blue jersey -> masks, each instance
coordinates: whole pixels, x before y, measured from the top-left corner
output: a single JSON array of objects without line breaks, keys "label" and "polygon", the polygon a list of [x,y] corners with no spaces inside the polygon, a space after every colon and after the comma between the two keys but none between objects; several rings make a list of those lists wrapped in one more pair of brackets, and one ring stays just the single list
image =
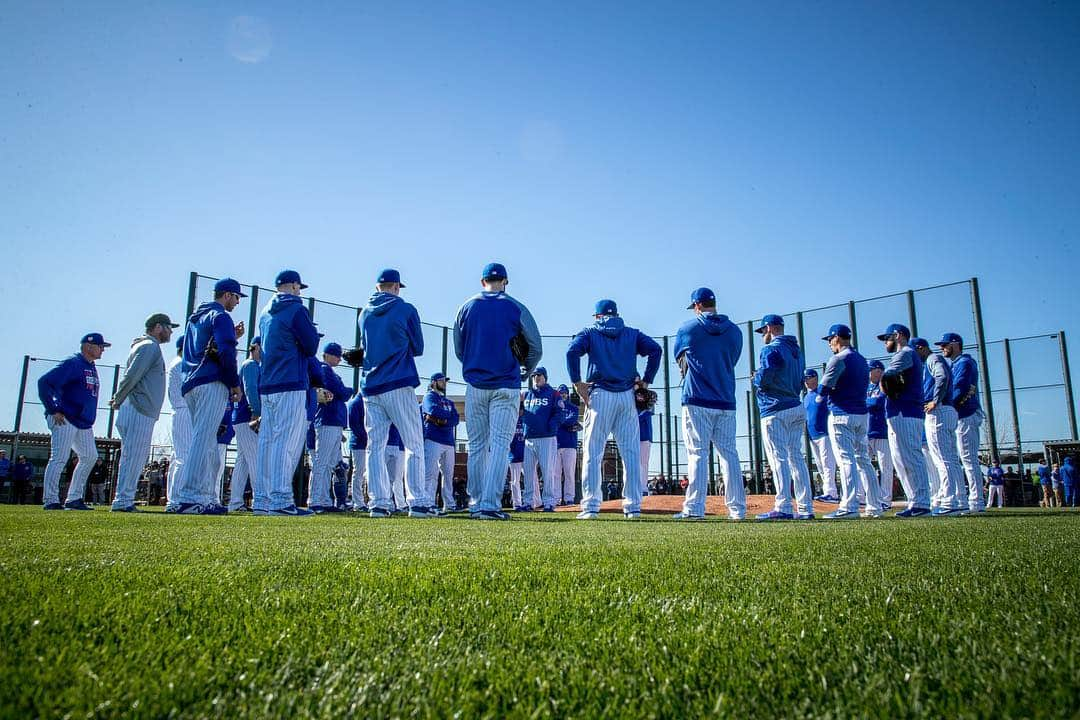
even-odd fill
[{"label": "blue jersey", "polygon": [[999,467],[992,467],[987,473],[990,485],[1001,486],[1004,484],[1004,471]]},{"label": "blue jersey", "polygon": [[559,394],[549,385],[545,385],[541,388],[528,390],[523,398],[524,412],[522,418],[524,429],[524,437],[530,439],[537,439],[555,436],[564,411],[564,404]]},{"label": "blue jersey", "polygon": [[807,392],[804,398],[804,408],[806,413],[808,434],[813,441],[827,436],[828,432],[827,422],[828,416],[828,405],[815,389]]},{"label": "blue jersey", "polygon": [[[448,398],[445,394],[431,390],[424,397],[422,407],[424,438],[446,446],[453,446],[455,442],[455,433],[456,427],[459,423],[459,414],[453,401]],[[435,422],[440,420],[442,424]]]},{"label": "blue jersey", "polygon": [[319,405],[314,418],[315,427],[329,426],[338,427],[346,427],[348,423],[348,411],[346,405],[347,401],[354,393],[353,388],[346,386],[332,366],[322,361],[318,361],[321,379],[323,388],[332,393],[333,397],[330,402]]},{"label": "blue jersey", "polygon": [[636,329],[626,326],[619,316],[604,316],[596,320],[594,326],[584,329],[572,338],[566,354],[567,367],[571,381],[576,383],[581,381],[581,359],[584,354],[589,357],[586,381],[595,387],[614,392],[630,391],[639,375],[637,368],[637,356],[647,357],[645,372],[641,376],[646,383],[652,383],[659,368],[662,351],[659,345],[650,337]]},{"label": "blue jersey", "polygon": [[885,403],[885,396],[878,384],[870,383],[867,389],[866,401],[868,413],[868,438],[875,439],[888,439]]},{"label": "blue jersey", "polygon": [[776,337],[761,349],[759,360],[759,366],[752,379],[755,390],[761,417],[769,417],[781,411],[796,407],[801,403],[799,398],[803,383],[804,360],[796,339],[787,335]]},{"label": "blue jersey", "polygon": [[675,342],[674,355],[683,374],[681,404],[733,411],[736,405],[735,390],[735,366],[741,354],[743,339],[741,331],[726,316],[713,313],[705,313],[686,322],[679,328]]},{"label": "blue jersey", "polygon": [[509,450],[509,459],[511,463],[524,463],[524,425],[521,417],[519,417],[511,442]]},{"label": "blue jersey", "polygon": [[[542,355],[541,337],[531,314],[522,304],[504,292],[489,292],[485,291],[469,299],[459,310],[455,321],[453,338],[455,354],[461,363],[465,381],[474,387],[488,389],[506,388],[519,389],[521,385],[521,367],[529,374],[537,365]],[[526,357],[522,363],[511,353],[510,344],[514,337],[523,338],[528,348]]]},{"label": "blue jersey", "polygon": [[242,363],[239,370],[241,393],[240,400],[232,402],[232,423],[247,423],[255,417],[261,416],[261,400],[259,395],[260,365],[253,359],[248,359]]},{"label": "blue jersey", "polygon": [[858,351],[851,347],[847,347],[830,357],[819,386],[819,394],[827,398],[830,415],[861,415],[867,413],[866,390],[869,380],[869,370],[868,363]]},{"label": "blue jersey", "polygon": [[87,429],[92,427],[96,418],[98,397],[100,382],[95,364],[87,360],[79,353],[68,358],[42,376],[38,381],[38,394],[47,416],[61,412],[72,425],[80,429]]},{"label": "blue jersey", "polygon": [[969,354],[962,354],[952,362],[952,403],[956,410],[959,418],[968,417],[980,411],[980,403],[978,387],[979,375],[978,366]]},{"label": "blue jersey", "polygon": [[181,389],[185,395],[195,387],[219,381],[229,388],[237,387],[239,383],[237,363],[237,345],[235,327],[231,318],[219,302],[202,303],[190,317],[186,326],[182,350],[182,365],[183,381]]},{"label": "blue jersey", "polygon": [[898,374],[903,375],[905,382],[904,388],[899,397],[886,399],[886,417],[890,418],[900,415],[906,417],[920,419],[925,418],[923,394],[923,361],[910,345],[899,349],[892,357],[884,372],[885,377]]}]

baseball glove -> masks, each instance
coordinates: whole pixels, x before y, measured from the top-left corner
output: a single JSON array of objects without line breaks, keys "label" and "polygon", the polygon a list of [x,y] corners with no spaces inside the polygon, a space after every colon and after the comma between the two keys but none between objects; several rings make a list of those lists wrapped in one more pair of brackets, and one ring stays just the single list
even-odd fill
[{"label": "baseball glove", "polygon": [[513,355],[520,365],[524,365],[527,359],[529,352],[529,345],[523,334],[520,332],[510,339],[510,348]]},{"label": "baseball glove", "polygon": [[342,354],[343,359],[350,367],[359,367],[363,366],[364,350],[360,347],[346,349]]},{"label": "baseball glove", "polygon": [[334,396],[331,392],[323,388],[316,388],[316,395],[318,404],[326,404],[332,401]]},{"label": "baseball glove", "polygon": [[635,404],[638,411],[652,410],[658,399],[657,393],[638,384],[635,388],[634,394]]},{"label": "baseball glove", "polygon": [[880,383],[882,390],[889,399],[898,399],[903,393],[906,386],[906,382],[905,377],[901,374],[896,374],[892,375],[883,375]]}]

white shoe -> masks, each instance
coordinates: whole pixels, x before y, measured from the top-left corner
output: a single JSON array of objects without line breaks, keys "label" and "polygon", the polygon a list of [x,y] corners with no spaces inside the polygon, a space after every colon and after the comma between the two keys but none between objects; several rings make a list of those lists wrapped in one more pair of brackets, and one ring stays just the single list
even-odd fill
[{"label": "white shoe", "polygon": [[575,519],[582,520],[594,520],[598,518],[598,513],[594,511],[584,510],[577,515]]},{"label": "white shoe", "polygon": [[865,511],[862,515],[863,518],[881,519],[884,516],[882,512],[870,509]]},{"label": "white shoe", "polygon": [[624,514],[624,519],[629,520],[636,520],[640,519],[640,512],[626,511]]}]

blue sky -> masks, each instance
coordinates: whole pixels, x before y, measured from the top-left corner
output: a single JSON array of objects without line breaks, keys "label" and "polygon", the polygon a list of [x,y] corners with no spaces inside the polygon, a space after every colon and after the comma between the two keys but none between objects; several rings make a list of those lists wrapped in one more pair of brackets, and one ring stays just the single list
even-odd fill
[{"label": "blue sky", "polygon": [[22,354],[59,357],[73,350],[80,334],[95,328],[118,342],[104,360],[119,363],[146,314],[159,309],[182,316],[189,270],[267,284],[282,266],[300,270],[316,296],[357,305],[365,299],[379,267],[399,266],[424,320],[447,323],[490,258],[509,266],[512,293],[531,306],[544,333],[568,333],[586,323],[596,297],[617,298],[627,321],[655,334],[671,333],[684,318],[688,292],[701,284],[716,289],[722,310],[740,319],[980,276],[989,337],[1068,330],[1080,358],[1077,288],[1080,167],[1080,6],[1064,3],[406,4],[300,7],[293,3],[41,3],[0,3],[0,237],[4,238],[6,337],[0,365],[0,408],[12,410]]}]

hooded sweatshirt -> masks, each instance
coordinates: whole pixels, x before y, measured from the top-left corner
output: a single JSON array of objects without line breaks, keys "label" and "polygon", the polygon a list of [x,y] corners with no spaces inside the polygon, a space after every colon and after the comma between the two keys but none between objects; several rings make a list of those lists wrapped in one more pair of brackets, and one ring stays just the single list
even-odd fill
[{"label": "hooded sweatshirt", "polygon": [[520,415],[509,448],[509,460],[511,464],[520,464],[524,462],[524,426],[522,417]]},{"label": "hooded sweatshirt", "polygon": [[639,374],[637,368],[637,356],[647,357],[646,369],[642,377],[646,383],[652,384],[660,364],[662,349],[653,339],[636,329],[626,326],[619,316],[601,316],[592,327],[584,329],[572,338],[566,354],[567,365],[571,382],[581,382],[580,358],[586,354],[590,357],[585,381],[593,386],[612,392],[622,392],[630,390]]},{"label": "hooded sweatshirt", "polygon": [[579,426],[579,410],[574,404],[568,401],[563,402],[564,407],[559,426],[556,435],[558,449],[577,449],[578,443],[578,433],[575,428]]},{"label": "hooded sweatshirt", "polygon": [[784,335],[775,338],[761,349],[759,357],[759,366],[753,378],[761,417],[769,417],[781,411],[799,406],[803,375],[805,369],[804,360],[797,341],[793,336]]},{"label": "hooded sweatshirt", "polygon": [[277,293],[264,308],[258,322],[262,346],[262,361],[260,370],[259,393],[263,395],[306,390],[310,387],[308,365],[308,359],[314,357],[318,349],[319,335],[301,298],[293,294]]},{"label": "hooded sweatshirt", "polygon": [[348,424],[348,412],[346,406],[347,401],[354,393],[353,388],[346,386],[332,366],[322,361],[317,361],[319,366],[322,387],[332,393],[333,399],[328,403],[319,405],[313,420],[316,427],[328,426],[345,428]]},{"label": "hooded sweatshirt", "polygon": [[867,435],[869,439],[887,439],[888,435],[885,413],[885,396],[878,384],[870,383],[867,389],[866,401],[868,413],[868,424]]},{"label": "hooded sweatshirt", "polygon": [[239,400],[232,403],[232,420],[234,424],[250,422],[253,418],[261,416],[261,401],[259,394],[260,364],[251,358],[247,358],[240,366],[239,373],[241,381],[241,396]]},{"label": "hooded sweatshirt", "polygon": [[349,444],[351,449],[356,450],[366,450],[367,444],[367,435],[364,420],[365,414],[363,396],[358,394],[347,403],[348,411],[348,419],[350,434],[350,439]]},{"label": "hooded sweatshirt", "polygon": [[420,383],[414,358],[423,355],[424,343],[419,316],[414,307],[397,296],[387,292],[375,292],[360,316],[361,345],[364,349],[363,372],[360,384],[362,393],[368,397],[405,387],[417,387]]},{"label": "hooded sweatshirt", "polygon": [[900,374],[904,376],[905,386],[899,398],[886,398],[886,418],[900,416],[917,419],[925,418],[923,395],[923,369],[924,363],[912,347],[904,346],[895,352],[884,372],[885,376]]},{"label": "hooded sweatshirt", "polygon": [[156,421],[159,418],[165,395],[165,363],[158,341],[152,337],[145,335],[133,341],[127,360],[125,374],[118,386],[114,398],[117,406],[126,401],[131,403],[132,408],[141,414]]},{"label": "hooded sweatshirt", "polygon": [[[485,389],[508,388],[517,389],[521,388],[521,367],[524,366],[526,374],[531,373],[542,357],[542,341],[534,319],[526,307],[504,292],[489,292],[485,291],[471,298],[459,309],[454,326],[454,353],[461,362],[465,381],[474,387]],[[510,340],[520,335],[528,345],[527,357],[522,364],[510,351]]]},{"label": "hooded sweatshirt", "polygon": [[[195,387],[219,381],[228,388],[238,387],[239,383],[236,350],[237,346],[235,327],[231,318],[219,302],[208,302],[200,305],[188,320],[183,343],[182,362],[183,381],[181,389],[185,396]],[[217,350],[212,356],[207,352],[212,341]]]},{"label": "hooded sweatshirt", "polygon": [[808,390],[803,402],[807,420],[807,430],[811,440],[817,440],[828,435],[827,421],[828,417],[828,407],[823,397],[819,402],[820,395],[817,390]]},{"label": "hooded sweatshirt", "polygon": [[38,393],[47,417],[61,411],[73,426],[80,429],[88,429],[92,427],[96,418],[98,395],[100,384],[95,364],[86,360],[81,353],[77,353],[44,374],[38,381]]},{"label": "hooded sweatshirt", "polygon": [[[454,402],[443,393],[430,389],[425,395],[422,403],[423,427],[424,438],[445,446],[453,446],[455,441],[455,431],[460,419]],[[429,420],[432,419],[445,421],[445,425],[439,425]]]},{"label": "hooded sweatshirt", "polygon": [[735,399],[735,366],[741,354],[744,338],[738,327],[725,315],[713,313],[704,313],[682,324],[676,335],[674,354],[683,372],[682,395],[682,404],[722,410],[734,410],[736,406]]}]

